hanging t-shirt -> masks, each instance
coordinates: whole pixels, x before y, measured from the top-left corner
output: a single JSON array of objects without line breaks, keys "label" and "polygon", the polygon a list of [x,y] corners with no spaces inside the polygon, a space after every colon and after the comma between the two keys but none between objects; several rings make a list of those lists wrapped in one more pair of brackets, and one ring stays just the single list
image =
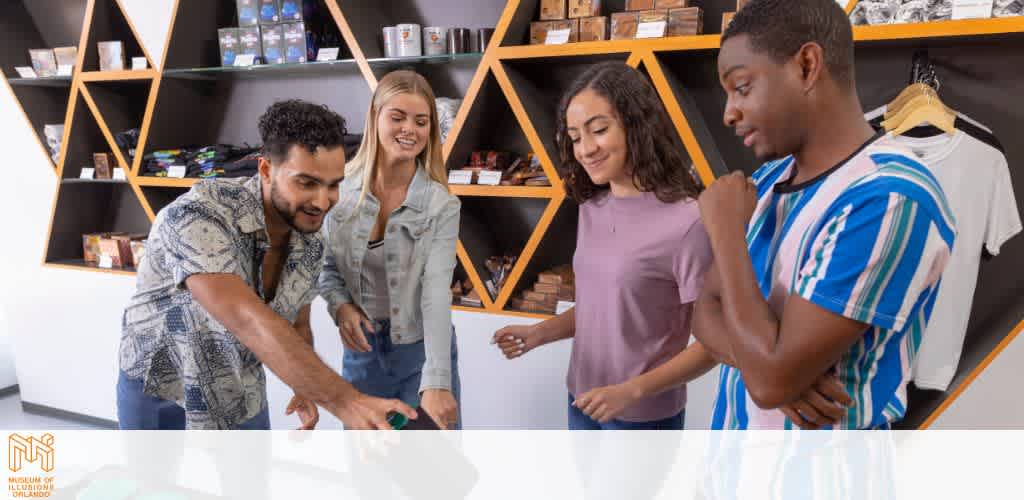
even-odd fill
[{"label": "hanging t-shirt", "polygon": [[[848,159],[816,178],[800,184],[791,183],[796,171],[793,156],[765,164],[753,176],[758,192],[758,204],[748,227],[747,240],[752,263],[762,293],[776,315],[781,317],[787,299],[793,294],[829,311],[865,324],[865,332],[836,363],[836,376],[855,402],[836,427],[848,429],[866,429],[884,426],[902,418],[906,410],[906,386],[910,379],[914,358],[937,296],[942,270],[948,260],[955,237],[954,221],[938,182],[912,154],[879,133]],[[748,394],[739,368],[722,365],[711,429],[783,429],[793,425],[779,409],[760,409]]]},{"label": "hanging t-shirt", "polygon": [[983,248],[993,255],[998,255],[1002,244],[1021,230],[1021,221],[1005,156],[994,148],[959,130],[954,134],[926,138],[896,137],[896,141],[913,152],[931,171],[943,188],[957,223],[958,233],[951,259],[943,273],[943,282],[933,315],[925,333],[914,370],[914,382],[918,387],[945,391],[953,378],[960,359],[971,310]]},{"label": "hanging t-shirt", "polygon": [[[568,392],[577,397],[592,389],[624,382],[659,366],[687,347],[691,331],[692,303],[696,301],[713,258],[709,238],[701,221],[698,204],[691,200],[663,204],[652,192],[621,199],[604,193],[580,205],[577,248],[573,263],[576,283],[575,334],[568,376]],[[654,421],[674,416],[684,408],[686,399],[685,385],[645,399],[626,409],[618,419],[635,422]]]}]

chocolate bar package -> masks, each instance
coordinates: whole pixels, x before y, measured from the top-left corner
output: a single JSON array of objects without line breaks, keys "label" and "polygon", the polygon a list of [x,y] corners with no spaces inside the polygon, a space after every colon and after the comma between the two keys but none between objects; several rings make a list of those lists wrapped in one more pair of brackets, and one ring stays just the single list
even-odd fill
[{"label": "chocolate bar package", "polygon": [[569,0],[568,5],[568,18],[579,18],[600,16],[602,11],[602,0]]},{"label": "chocolate bar package", "polygon": [[259,10],[259,24],[273,24],[281,21],[279,0],[258,0]]},{"label": "chocolate bar package", "polygon": [[100,252],[100,241],[107,235],[103,233],[82,234],[83,246],[83,258],[86,263],[91,264],[98,264]]},{"label": "chocolate bar package", "polygon": [[638,21],[639,24],[660,22],[668,22],[668,9],[653,9],[639,12]]},{"label": "chocolate bar package", "polygon": [[563,20],[567,18],[567,0],[541,0],[540,5],[540,11],[539,20]]},{"label": "chocolate bar package", "polygon": [[103,41],[98,43],[99,63],[100,71],[119,71],[125,69],[125,56],[123,42],[119,41]]},{"label": "chocolate bar package", "polygon": [[291,63],[302,63],[307,61],[307,52],[305,24],[301,22],[296,23],[286,23],[282,25],[285,45],[285,54],[286,62]]},{"label": "chocolate bar package", "polygon": [[303,0],[280,0],[280,13],[282,22],[297,21],[303,21]]},{"label": "chocolate bar package", "polygon": [[611,19],[610,38],[613,40],[632,39],[636,36],[639,19],[639,14],[636,12],[620,12],[611,15]]},{"label": "chocolate bar package", "polygon": [[257,25],[256,27],[243,27],[237,29],[239,40],[239,49],[236,55],[243,55],[250,54],[254,56],[254,60],[257,64],[262,61],[262,45],[260,35],[260,29]]},{"label": "chocolate bar package", "polygon": [[55,76],[57,73],[57,62],[53,49],[30,49],[29,53],[33,69],[38,77],[42,78]]},{"label": "chocolate bar package", "polygon": [[[111,237],[117,244],[120,267],[138,267],[144,252],[144,241],[148,235],[139,233],[140,234],[118,234]],[[135,258],[135,248],[139,243],[143,243],[142,250],[137,261]]]},{"label": "chocolate bar package", "polygon": [[722,18],[722,26],[721,30],[723,34],[731,22],[736,13],[734,12],[724,12]]},{"label": "chocolate bar package", "polygon": [[260,25],[262,41],[262,46],[265,62],[268,64],[281,64],[286,61],[285,52],[285,45],[283,27],[280,25]]},{"label": "chocolate bar package", "polygon": [[538,274],[538,282],[542,283],[559,285],[566,284],[570,284],[574,283],[574,275],[572,267],[568,265],[562,265]]},{"label": "chocolate bar package", "polygon": [[94,174],[94,179],[111,179],[112,177],[113,159],[111,154],[107,153],[93,153],[93,166],[95,170]]},{"label": "chocolate bar package", "polygon": [[240,52],[240,42],[238,28],[223,28],[218,30],[218,37],[220,49],[221,61],[221,66],[233,66],[236,55]]},{"label": "chocolate bar package", "polygon": [[690,7],[686,8],[674,9],[669,10],[667,36],[700,35],[703,31],[703,13],[701,7]]},{"label": "chocolate bar package", "polygon": [[146,242],[146,238],[143,234],[143,237],[138,239],[133,239],[130,243],[133,266],[137,268],[141,266],[141,262],[145,255]]},{"label": "chocolate bar package", "polygon": [[609,25],[608,18],[604,16],[598,16],[596,17],[585,17],[580,19],[580,32],[579,39],[581,42],[609,40]]},{"label": "chocolate bar package", "polygon": [[548,31],[552,30],[553,21],[538,21],[530,23],[530,45],[540,45],[545,44]]},{"label": "chocolate bar package", "polygon": [[61,66],[76,66],[77,62],[77,47],[58,47],[53,49],[53,50],[58,68]]},{"label": "chocolate bar package", "polygon": [[626,0],[625,5],[625,11],[635,11],[650,10],[655,8],[655,0]]},{"label": "chocolate bar package", "polygon": [[99,257],[101,261],[104,258],[109,258],[113,267],[118,268],[124,267],[125,258],[129,256],[121,254],[121,248],[118,239],[119,234],[111,234],[106,237],[101,238],[99,242]]},{"label": "chocolate bar package", "polygon": [[259,0],[236,0],[237,11],[238,15],[238,26],[243,27],[256,26],[259,22]]},{"label": "chocolate bar package", "polygon": [[691,7],[691,0],[655,0],[655,8],[659,9],[664,8],[669,9],[682,8]]}]

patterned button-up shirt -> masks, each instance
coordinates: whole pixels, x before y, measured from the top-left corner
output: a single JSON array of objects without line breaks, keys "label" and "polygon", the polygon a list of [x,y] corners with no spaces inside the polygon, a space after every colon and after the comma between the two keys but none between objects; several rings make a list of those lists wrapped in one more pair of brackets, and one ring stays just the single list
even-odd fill
[{"label": "patterned button-up shirt", "polygon": [[[159,213],[149,235],[147,253],[138,271],[136,292],[124,312],[120,353],[120,368],[128,377],[143,381],[146,394],[177,403],[185,409],[188,429],[232,429],[261,412],[267,405],[265,376],[261,361],[195,300],[184,283],[193,274],[226,273],[239,275],[263,299],[262,263],[269,246],[259,176],[248,179],[202,181]],[[323,241],[318,233],[304,234],[292,230],[289,252],[273,299],[268,305],[286,320],[294,322],[301,308],[310,303],[317,294],[316,281],[322,265]]]}]

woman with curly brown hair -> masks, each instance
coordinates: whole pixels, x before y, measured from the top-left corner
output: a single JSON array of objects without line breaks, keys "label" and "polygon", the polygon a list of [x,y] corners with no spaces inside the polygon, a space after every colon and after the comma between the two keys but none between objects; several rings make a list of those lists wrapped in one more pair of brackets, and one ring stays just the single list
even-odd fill
[{"label": "woman with curly brown hair", "polygon": [[653,88],[638,71],[622,63],[601,63],[585,71],[565,93],[559,108],[557,141],[568,194],[580,205],[577,247],[574,259],[577,301],[575,309],[533,326],[511,326],[498,331],[493,338],[509,360],[542,345],[566,338],[575,338],[568,376],[570,429],[683,429],[686,383],[707,372],[717,364],[697,343],[687,349],[693,305],[713,256],[696,201],[701,188],[691,175],[682,144]]}]

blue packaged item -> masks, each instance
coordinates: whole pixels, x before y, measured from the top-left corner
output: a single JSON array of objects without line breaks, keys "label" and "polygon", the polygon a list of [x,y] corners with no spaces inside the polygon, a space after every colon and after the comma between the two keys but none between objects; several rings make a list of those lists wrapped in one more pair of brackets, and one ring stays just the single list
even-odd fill
[{"label": "blue packaged item", "polygon": [[306,35],[304,23],[300,22],[298,23],[287,23],[283,24],[286,52],[286,62],[291,63],[302,63],[307,61],[307,56]]},{"label": "blue packaged item", "polygon": [[286,61],[283,30],[281,25],[261,25],[262,45],[264,58],[267,64],[280,64]]},{"label": "blue packaged item", "polygon": [[238,24],[243,27],[250,26],[255,26],[259,23],[258,12],[258,0],[236,0],[238,19]]},{"label": "blue packaged item", "polygon": [[280,13],[282,21],[303,21],[303,0],[280,0]]},{"label": "blue packaged item", "polygon": [[266,24],[277,23],[281,21],[280,12],[279,0],[259,0],[259,24]]},{"label": "blue packaged item", "polygon": [[237,28],[223,28],[218,30],[218,37],[220,49],[221,61],[221,66],[232,66],[239,49],[240,42]]}]

